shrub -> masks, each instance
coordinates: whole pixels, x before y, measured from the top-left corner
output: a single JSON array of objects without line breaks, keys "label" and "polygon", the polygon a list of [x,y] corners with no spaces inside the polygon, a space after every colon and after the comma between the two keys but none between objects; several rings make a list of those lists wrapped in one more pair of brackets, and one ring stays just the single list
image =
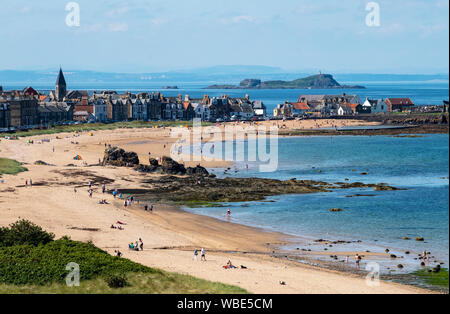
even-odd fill
[{"label": "shrub", "polygon": [[115,288],[113,289],[122,288],[128,286],[129,284],[124,274],[112,274],[111,275],[107,275],[104,280],[110,288]]},{"label": "shrub", "polygon": [[54,240],[55,235],[51,233],[46,232],[40,227],[27,220],[20,220],[10,225],[9,228],[0,228],[0,246],[28,245],[36,246],[40,244],[46,244]]},{"label": "shrub", "polygon": [[58,240],[36,246],[28,245],[5,247],[0,247],[0,283],[19,285],[34,284],[39,285],[43,285],[55,282],[65,283],[65,278],[70,273],[66,269],[66,265],[72,262],[77,263],[80,267],[80,280],[87,280],[105,276],[117,273],[131,273],[135,272],[152,273],[160,273],[162,272],[133,262],[127,259],[112,256],[106,252],[98,248],[91,244],[69,240]]}]

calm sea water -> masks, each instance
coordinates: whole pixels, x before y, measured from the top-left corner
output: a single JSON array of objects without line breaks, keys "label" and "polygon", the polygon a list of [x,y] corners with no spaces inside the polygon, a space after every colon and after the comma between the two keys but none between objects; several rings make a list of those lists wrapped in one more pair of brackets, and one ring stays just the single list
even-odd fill
[{"label": "calm sea water", "polygon": [[[250,163],[248,172],[244,163],[238,163],[225,175],[222,169],[213,171],[219,176],[249,176],[288,179],[292,178],[318,180],[329,182],[343,182],[347,177],[351,182],[378,183],[386,183],[406,190],[392,191],[376,191],[368,189],[339,190],[329,193],[275,196],[267,199],[275,202],[230,203],[225,205],[232,210],[232,221],[239,223],[282,232],[312,239],[347,240],[361,240],[360,249],[383,252],[386,247],[400,256],[407,250],[417,254],[427,249],[448,267],[449,234],[449,135],[436,134],[417,138],[402,138],[386,136],[367,137],[363,136],[309,137],[283,138],[279,140],[279,162],[278,171],[271,173],[259,173],[257,163]],[[225,220],[225,207],[188,209],[193,212]],[[401,262],[410,265],[405,271],[418,266],[419,262],[413,259],[416,254],[412,254]],[[331,213],[327,210],[337,207],[344,209],[342,213]],[[356,194],[373,195],[362,197],[345,197]],[[425,237],[425,242],[414,241],[415,237]],[[410,241],[401,240],[402,237],[410,237]],[[349,250],[347,246],[334,250]],[[364,176],[359,173],[368,171],[369,175]]]}]

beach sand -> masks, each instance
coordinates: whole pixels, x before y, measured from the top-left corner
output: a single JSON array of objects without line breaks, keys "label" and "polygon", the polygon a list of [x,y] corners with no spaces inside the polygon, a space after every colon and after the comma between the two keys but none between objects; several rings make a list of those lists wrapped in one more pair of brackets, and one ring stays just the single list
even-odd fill
[{"label": "beach sand", "polygon": [[[389,294],[406,293],[429,293],[429,291],[410,286],[384,282],[377,286],[367,286],[365,279],[359,276],[315,267],[270,256],[274,248],[288,240],[286,235],[265,231],[211,218],[187,213],[167,204],[155,204],[153,213],[142,211],[142,204],[124,208],[122,201],[116,199],[110,194],[101,194],[101,183],[105,182],[109,190],[117,188],[139,188],[138,180],[149,176],[127,168],[103,167],[96,165],[103,156],[105,142],[138,152],[142,163],[148,163],[148,151],[154,156],[168,155],[170,147],[176,140],[169,136],[170,129],[121,129],[119,130],[94,132],[94,137],[82,132],[76,137],[71,134],[43,135],[12,141],[2,139],[0,143],[0,156],[24,162],[29,171],[14,176],[3,175],[4,183],[0,183],[0,226],[5,226],[21,218],[30,220],[59,237],[67,235],[74,240],[91,241],[97,246],[111,253],[120,249],[124,257],[149,266],[242,287],[253,293],[318,293],[322,294],[337,293],[385,293]],[[193,249],[206,248],[207,262],[193,261]],[[144,252],[128,251],[128,243],[136,241],[140,237],[144,242]],[[224,270],[222,266],[229,260],[236,266],[245,265],[247,269]],[[208,167],[222,167],[229,163],[219,162],[200,163]],[[94,182],[94,193],[91,199],[88,194],[88,181]],[[118,221],[125,223],[122,230],[109,228]],[[52,166],[33,165],[36,160],[44,161]],[[83,161],[72,160],[76,154],[82,155]],[[33,179],[33,187],[25,186],[25,181]],[[106,205],[98,204],[99,199],[105,199],[110,203]],[[38,144],[44,138],[51,141]],[[34,140],[34,144],[27,144],[28,140]],[[284,281],[287,285],[280,285],[280,281]]]}]

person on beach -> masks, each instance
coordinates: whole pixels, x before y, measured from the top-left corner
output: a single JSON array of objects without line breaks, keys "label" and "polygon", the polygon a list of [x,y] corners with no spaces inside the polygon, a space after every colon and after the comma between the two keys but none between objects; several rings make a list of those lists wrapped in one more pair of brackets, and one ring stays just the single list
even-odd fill
[{"label": "person on beach", "polygon": [[89,197],[92,198],[93,194],[93,193],[92,189],[89,189],[88,193],[89,191]]},{"label": "person on beach", "polygon": [[425,263],[428,259],[428,255],[426,250],[424,250],[422,254],[422,259]]},{"label": "person on beach", "polygon": [[74,194],[78,193],[77,192],[77,190],[75,186],[74,188]]},{"label": "person on beach", "polygon": [[30,186],[32,186],[33,182],[32,184],[32,179],[30,179],[29,182],[30,182]]},{"label": "person on beach", "polygon": [[143,251],[143,246],[144,246],[143,242],[141,238],[139,238],[139,246],[141,251]]},{"label": "person on beach", "polygon": [[151,204],[150,207],[150,212],[153,212],[153,204]]},{"label": "person on beach", "polygon": [[148,204],[144,205],[144,211],[148,211],[148,205],[146,205]]},{"label": "person on beach", "polygon": [[90,189],[92,186],[92,182],[90,180],[88,184],[89,186]]},{"label": "person on beach", "polygon": [[194,251],[194,261],[197,261],[198,259],[198,251],[196,248]]},{"label": "person on beach", "polygon": [[106,186],[104,183],[102,186],[102,193],[104,194],[106,191]]},{"label": "person on beach", "polygon": [[231,211],[232,210],[228,209],[226,215],[228,218],[231,217]]},{"label": "person on beach", "polygon": [[201,261],[206,261],[206,255],[205,250],[203,247],[201,250]]},{"label": "person on beach", "polygon": [[360,269],[360,266],[361,256],[358,255],[360,254],[356,254],[355,257],[356,268],[359,269]]}]

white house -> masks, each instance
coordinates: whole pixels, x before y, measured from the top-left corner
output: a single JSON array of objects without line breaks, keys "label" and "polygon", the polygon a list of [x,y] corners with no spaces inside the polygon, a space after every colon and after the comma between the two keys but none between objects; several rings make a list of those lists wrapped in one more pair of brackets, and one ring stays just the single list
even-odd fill
[{"label": "white house", "polygon": [[362,106],[364,111],[367,112],[369,112],[373,114],[382,113],[388,112],[388,106],[385,101],[386,100],[380,99],[382,100],[374,100],[367,98],[366,99]]}]

